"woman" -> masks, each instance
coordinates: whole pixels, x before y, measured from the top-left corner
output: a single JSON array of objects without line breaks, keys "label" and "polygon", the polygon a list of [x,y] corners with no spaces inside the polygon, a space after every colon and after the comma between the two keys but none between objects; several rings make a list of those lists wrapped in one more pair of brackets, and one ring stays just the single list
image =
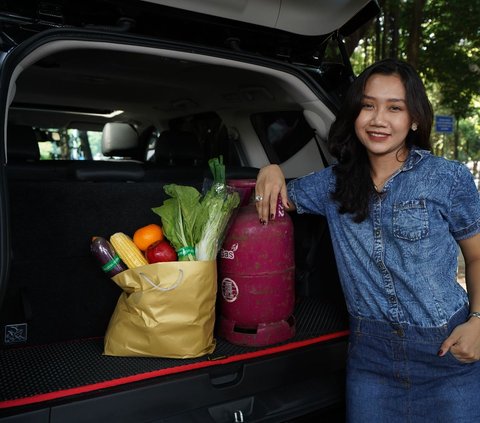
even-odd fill
[{"label": "woman", "polygon": [[[261,223],[275,218],[276,202],[279,194],[286,210],[325,215],[329,224],[337,264],[350,318],[350,343],[347,367],[347,419],[351,422],[416,422],[420,421],[451,422],[480,422],[478,399],[480,392],[480,235],[480,199],[471,174],[464,165],[431,155],[429,140],[433,114],[422,82],[412,67],[404,62],[388,59],[370,66],[355,80],[329,133],[329,149],[338,162],[332,166],[287,183],[278,165],[265,166],[259,173],[256,186],[257,209]],[[458,244],[465,258],[468,295],[456,281]]]}]

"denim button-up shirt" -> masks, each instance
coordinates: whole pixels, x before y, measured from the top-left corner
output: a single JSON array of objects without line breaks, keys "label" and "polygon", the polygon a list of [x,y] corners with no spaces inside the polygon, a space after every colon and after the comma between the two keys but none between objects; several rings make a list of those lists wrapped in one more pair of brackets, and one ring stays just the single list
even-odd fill
[{"label": "denim button-up shirt", "polygon": [[288,185],[288,196],[295,204],[298,213],[324,214],[329,224],[338,269],[349,312],[354,316],[399,323],[407,323],[427,327],[444,325],[455,312],[468,302],[466,293],[456,280],[458,248],[457,241],[471,237],[480,232],[480,201],[478,192],[470,172],[463,164],[434,156],[427,151],[412,148],[403,167],[388,180],[380,194],[371,197],[369,218],[360,223],[353,222],[351,214],[339,214],[337,203],[329,197],[335,188],[335,175],[331,167],[291,181]]}]

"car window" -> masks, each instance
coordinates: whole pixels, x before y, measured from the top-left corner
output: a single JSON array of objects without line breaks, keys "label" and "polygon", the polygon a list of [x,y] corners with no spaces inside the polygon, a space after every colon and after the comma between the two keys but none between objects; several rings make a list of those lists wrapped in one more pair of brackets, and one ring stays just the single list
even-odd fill
[{"label": "car window", "polygon": [[37,133],[41,134],[41,141],[39,141],[40,160],[103,160],[107,158],[101,153],[101,148],[102,132],[98,131],[84,131],[76,129],[36,128]]},{"label": "car window", "polygon": [[253,126],[262,144],[271,163],[275,163],[279,164],[285,162],[306,145],[314,137],[314,132],[305,119],[302,111],[282,111],[276,112],[258,113],[251,116]]}]

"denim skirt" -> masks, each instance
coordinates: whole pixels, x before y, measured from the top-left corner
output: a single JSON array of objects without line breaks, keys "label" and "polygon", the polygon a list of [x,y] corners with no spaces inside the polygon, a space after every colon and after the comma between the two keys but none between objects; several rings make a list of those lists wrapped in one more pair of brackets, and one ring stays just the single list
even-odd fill
[{"label": "denim skirt", "polygon": [[446,326],[431,328],[351,317],[350,322],[350,341],[347,368],[347,385],[346,404],[347,422],[352,423],[400,422],[404,423],[417,422],[449,423],[454,422],[471,423],[480,422],[480,362],[466,364],[459,361],[449,352],[442,358],[437,355],[440,346],[456,326],[466,321],[468,314],[468,305],[456,312]]}]

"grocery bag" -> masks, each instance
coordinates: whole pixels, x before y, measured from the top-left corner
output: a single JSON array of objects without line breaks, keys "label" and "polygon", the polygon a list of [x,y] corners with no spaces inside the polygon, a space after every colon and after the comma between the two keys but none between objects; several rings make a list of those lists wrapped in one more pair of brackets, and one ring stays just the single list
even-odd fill
[{"label": "grocery bag", "polygon": [[182,261],[155,263],[123,271],[112,278],[123,290],[119,298],[105,334],[104,347],[104,354],[115,356],[149,356],[175,358],[190,358],[197,357],[213,352],[215,345],[213,334],[215,319],[215,306],[217,286],[217,271],[216,260],[211,261]]}]

